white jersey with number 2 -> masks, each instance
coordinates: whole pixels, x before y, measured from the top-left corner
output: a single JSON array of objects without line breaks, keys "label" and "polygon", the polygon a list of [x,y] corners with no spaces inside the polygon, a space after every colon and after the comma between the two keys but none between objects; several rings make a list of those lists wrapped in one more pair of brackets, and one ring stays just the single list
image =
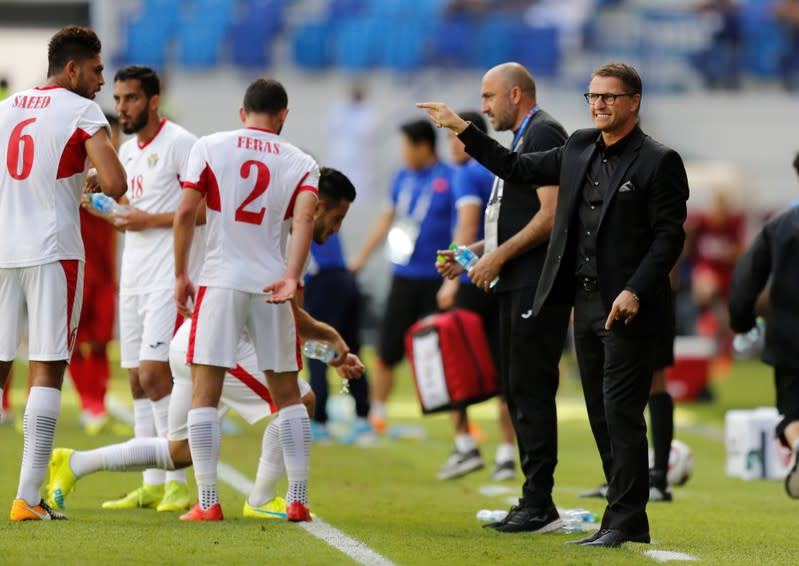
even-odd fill
[{"label": "white jersey with number 2", "polygon": [[0,239],[0,268],[13,268],[40,265],[61,260],[85,260],[79,221],[79,205],[86,163],[85,141],[109,125],[103,113],[96,103],[62,87],[55,86],[34,88],[14,94],[0,103],[0,223],[3,235]]},{"label": "white jersey with number 2", "polygon": [[207,218],[207,244],[205,260],[197,282],[199,286],[228,288],[251,293],[262,293],[263,287],[283,277],[285,272],[285,261],[281,248],[281,230],[284,220],[292,217],[295,199],[302,190],[318,193],[318,166],[313,159],[273,132],[254,128],[244,128],[200,138],[192,150],[183,187],[198,190],[206,196]]}]

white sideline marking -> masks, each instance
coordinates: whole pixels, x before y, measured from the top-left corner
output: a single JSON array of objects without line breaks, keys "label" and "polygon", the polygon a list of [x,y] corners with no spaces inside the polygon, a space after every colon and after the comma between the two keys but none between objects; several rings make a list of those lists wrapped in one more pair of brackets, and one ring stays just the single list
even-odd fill
[{"label": "white sideline marking", "polygon": [[[313,521],[298,523],[301,527],[312,535],[345,554],[356,562],[365,566],[395,566],[393,562],[362,543],[340,531],[320,518],[316,516]],[[246,497],[253,487],[253,482],[234,468],[224,462],[218,461],[218,478]],[[113,395],[107,395],[106,402],[108,411],[116,418],[132,426],[133,422],[133,412],[127,405]]]},{"label": "white sideline marking", "polygon": [[491,484],[489,485],[483,485],[478,488],[478,493],[485,496],[496,496],[505,495],[513,493],[517,490],[508,486]]},{"label": "white sideline marking", "polygon": [[661,550],[649,550],[643,554],[655,560],[660,563],[664,563],[670,561],[699,561],[699,558],[685,553],[673,551]]}]

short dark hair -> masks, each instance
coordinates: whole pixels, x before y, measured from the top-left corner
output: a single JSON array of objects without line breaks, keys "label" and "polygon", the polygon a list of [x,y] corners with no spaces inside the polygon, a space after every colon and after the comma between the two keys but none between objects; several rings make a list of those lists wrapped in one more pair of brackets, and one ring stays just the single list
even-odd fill
[{"label": "short dark hair", "polygon": [[421,119],[404,123],[400,127],[401,132],[415,145],[422,144],[427,144],[435,153],[436,147],[436,135],[435,130],[432,124],[429,120]]},{"label": "short dark hair", "polygon": [[138,65],[128,65],[118,70],[114,78],[114,82],[133,80],[139,80],[142,89],[148,98],[156,95],[160,95],[160,79],[156,71],[149,67]]},{"label": "short dark hair", "polygon": [[604,77],[613,77],[622,81],[628,93],[642,94],[642,81],[636,69],[631,66],[621,62],[612,62],[601,66],[593,71],[591,75],[591,79],[597,76]]},{"label": "short dark hair", "polygon": [[258,78],[251,83],[245,92],[243,103],[244,110],[248,113],[275,115],[288,107],[288,98],[286,90],[280,82],[276,80],[268,78]]},{"label": "short dark hair", "polygon": [[352,203],[356,197],[356,189],[348,177],[338,170],[330,167],[321,167],[318,186],[320,198],[339,203],[342,199]]},{"label": "short dark hair", "polygon": [[101,43],[97,35],[92,29],[75,25],[68,25],[51,37],[48,47],[48,76],[52,76],[63,70],[67,63],[71,60],[81,63],[98,55],[101,50]]},{"label": "short dark hair", "polygon": [[483,115],[476,111],[470,110],[466,110],[468,111],[458,112],[459,116],[464,120],[469,122],[482,132],[487,132],[487,125]]}]

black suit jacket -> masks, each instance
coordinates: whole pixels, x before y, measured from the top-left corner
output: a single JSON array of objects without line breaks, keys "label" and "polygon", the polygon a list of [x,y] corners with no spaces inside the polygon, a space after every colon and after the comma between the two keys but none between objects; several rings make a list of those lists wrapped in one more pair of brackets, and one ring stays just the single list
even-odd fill
[{"label": "black suit jacket", "polygon": [[732,282],[728,301],[731,327],[737,332],[746,332],[755,325],[755,302],[771,277],[771,283],[766,320],[765,347],[762,354],[763,361],[771,365],[794,370],[799,369],[799,351],[796,346],[799,333],[799,290],[796,285],[799,280],[799,207],[794,207],[771,220],[762,230],[752,244],[740,258],[733,273]]},{"label": "black suit jacket", "polygon": [[[618,294],[627,287],[640,297],[639,313],[628,327],[618,321],[613,329],[630,334],[651,334],[670,314],[670,288],[668,275],[682,251],[685,236],[683,227],[689,190],[684,166],[678,153],[652,139],[636,127],[619,161],[604,202],[597,234],[597,264],[600,295],[608,311]],[[596,147],[599,131],[595,129],[577,130],[562,147],[543,152],[514,154],[471,125],[460,136],[470,154],[498,176],[509,181],[542,185],[555,184],[560,186],[555,219],[544,266],[533,306],[536,315],[546,301],[573,303],[575,284],[574,238],[578,237],[576,215],[587,169]]]}]

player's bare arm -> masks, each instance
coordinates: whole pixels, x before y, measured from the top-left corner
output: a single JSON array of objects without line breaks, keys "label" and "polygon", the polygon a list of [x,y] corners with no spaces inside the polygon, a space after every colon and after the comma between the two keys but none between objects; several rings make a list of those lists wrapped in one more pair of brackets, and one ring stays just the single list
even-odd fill
[{"label": "player's bare arm", "polygon": [[185,189],[182,193],[180,202],[177,210],[174,214],[173,235],[174,240],[175,270],[176,283],[175,290],[175,298],[178,312],[184,316],[191,316],[191,307],[188,302],[194,299],[195,291],[193,283],[189,280],[189,255],[195,227],[199,210],[204,197],[200,192],[192,189]]},{"label": "player's bare arm", "polygon": [[541,206],[539,210],[530,220],[525,227],[500,245],[493,252],[484,255],[469,273],[474,285],[485,289],[499,274],[505,264],[512,259],[535,247],[540,245],[548,240],[554,220],[558,191],[558,186],[543,186],[536,189]]},{"label": "player's bare arm", "polygon": [[368,236],[364,245],[353,261],[350,262],[349,269],[356,273],[362,269],[368,259],[374,251],[387,237],[394,219],[394,212],[391,208],[383,212],[373,226]]},{"label": "player's bare arm", "polygon": [[316,205],[318,198],[313,191],[301,191],[297,196],[295,203],[288,254],[284,278],[265,287],[262,291],[272,294],[266,300],[270,303],[283,303],[293,299],[298,287],[303,268],[309,252],[312,239]]},{"label": "player's bare arm", "polygon": [[117,153],[105,129],[101,129],[85,142],[85,148],[89,159],[97,171],[98,187],[107,195],[116,198],[121,196],[127,191],[127,177],[123,166],[119,160]]}]

